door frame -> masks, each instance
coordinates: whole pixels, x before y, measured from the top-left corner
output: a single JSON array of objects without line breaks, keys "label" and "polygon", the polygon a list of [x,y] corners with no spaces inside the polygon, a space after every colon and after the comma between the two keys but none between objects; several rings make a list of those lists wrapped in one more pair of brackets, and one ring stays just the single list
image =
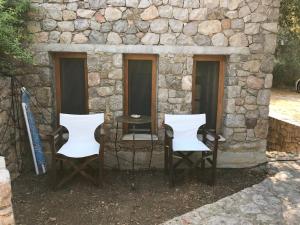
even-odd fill
[{"label": "door frame", "polygon": [[60,59],[65,58],[69,58],[84,59],[84,68],[85,94],[84,92],[86,102],[85,107],[85,113],[89,113],[88,102],[88,84],[87,65],[87,54],[85,53],[78,53],[70,52],[72,53],[66,52],[57,52],[59,53],[54,53],[53,56],[55,67],[55,86],[56,95],[55,93],[56,99],[56,111],[57,125],[59,122],[59,114],[61,111],[61,66]]},{"label": "door frame", "polygon": [[224,90],[224,86],[225,66],[225,56],[223,55],[197,55],[193,56],[193,64],[192,85],[192,113],[196,113],[196,98],[195,100],[196,94],[196,66],[198,61],[212,61],[219,62],[219,72],[218,93],[217,109],[216,128],[216,132],[220,132],[222,125],[223,106]]},{"label": "door frame", "polygon": [[[151,118],[152,122],[151,123],[152,133],[156,133],[157,131],[157,67],[158,57],[157,55],[149,54],[124,54],[123,60],[124,64],[124,79],[123,84],[124,96],[123,107],[124,115],[128,115],[128,106],[129,108],[128,101],[128,70],[128,61],[131,60],[151,60],[152,62],[152,76],[151,80],[152,84],[151,91]],[[124,130],[127,134],[128,128],[125,123],[124,126]]]}]

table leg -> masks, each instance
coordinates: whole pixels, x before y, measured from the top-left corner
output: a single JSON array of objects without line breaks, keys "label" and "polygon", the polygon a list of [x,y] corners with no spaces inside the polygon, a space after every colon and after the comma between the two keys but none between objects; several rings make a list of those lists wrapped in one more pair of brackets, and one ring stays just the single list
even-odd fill
[{"label": "table leg", "polygon": [[133,152],[132,163],[132,169],[133,177],[133,181],[131,185],[131,188],[134,189],[135,189],[135,125],[133,125],[133,135],[132,148]]},{"label": "table leg", "polygon": [[153,124],[150,124],[151,139],[151,148],[150,157],[149,164],[149,168],[150,170],[152,160],[153,150],[153,137],[152,126],[151,125]]},{"label": "table leg", "polygon": [[115,144],[114,142],[115,146],[115,153],[117,161],[118,167],[118,169],[120,169],[120,165],[119,160],[117,148],[117,142],[118,128],[118,121],[117,124],[115,138]]}]

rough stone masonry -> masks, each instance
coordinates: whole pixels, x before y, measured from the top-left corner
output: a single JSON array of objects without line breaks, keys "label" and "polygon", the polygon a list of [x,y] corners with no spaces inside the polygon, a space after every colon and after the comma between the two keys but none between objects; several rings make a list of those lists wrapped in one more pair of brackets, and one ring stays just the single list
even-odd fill
[{"label": "rough stone masonry", "polygon": [[0,157],[0,225],[13,225],[15,224],[12,206],[11,200],[12,196],[11,187],[11,183],[9,171],[6,168],[5,164],[4,157]]},{"label": "rough stone masonry", "polygon": [[[29,89],[38,96],[43,106],[53,112],[51,116],[45,109],[45,115],[55,122],[55,86],[52,56],[54,52],[87,52],[89,107],[90,112],[105,112],[105,123],[108,136],[114,133],[115,123],[114,118],[123,113],[123,54],[131,53],[158,54],[157,107],[159,138],[163,138],[163,131],[160,125],[165,113],[191,113],[193,55],[225,55],[226,60],[222,123],[221,133],[227,140],[220,145],[218,164],[224,167],[246,167],[265,162],[266,139],[268,130],[268,115],[274,56],[278,26],[280,0],[32,0],[32,8],[28,29],[34,36],[33,52],[34,52],[35,67],[22,72],[27,75],[21,79]],[[40,130],[50,131],[55,124],[39,123]]]},{"label": "rough stone masonry", "polygon": [[7,169],[10,171],[12,179],[18,176],[19,172],[19,168],[18,167],[20,163],[17,154],[21,151],[18,147],[19,140],[19,134],[16,130],[13,125],[12,119],[11,108],[11,79],[7,77],[0,76],[0,156],[4,156],[6,160]]}]

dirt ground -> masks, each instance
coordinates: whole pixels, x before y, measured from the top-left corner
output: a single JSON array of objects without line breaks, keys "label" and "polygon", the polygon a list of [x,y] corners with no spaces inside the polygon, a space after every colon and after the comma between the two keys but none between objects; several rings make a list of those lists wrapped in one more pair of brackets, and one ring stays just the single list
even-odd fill
[{"label": "dirt ground", "polygon": [[300,123],[300,93],[296,93],[296,91],[285,89],[272,89],[271,99],[270,106],[270,115],[274,114],[284,120],[286,120],[292,122]]},{"label": "dirt ground", "polygon": [[107,171],[105,179],[105,184],[103,188],[98,188],[79,177],[75,179],[59,190],[54,192],[50,187],[48,177],[46,176],[36,176],[32,173],[23,174],[12,183],[13,191],[13,204],[17,225],[110,225],[114,224],[131,225],[140,224],[145,225],[159,224],[167,220],[185,213],[206,204],[214,202],[219,199],[232,194],[252,185],[258,183],[264,179],[266,175],[263,169],[219,169],[217,175],[217,183],[214,188],[202,183],[192,174],[187,174],[184,179],[178,180],[175,188],[170,189],[162,171],[141,171],[136,174],[136,190],[130,190],[131,175],[127,172],[113,171]]}]

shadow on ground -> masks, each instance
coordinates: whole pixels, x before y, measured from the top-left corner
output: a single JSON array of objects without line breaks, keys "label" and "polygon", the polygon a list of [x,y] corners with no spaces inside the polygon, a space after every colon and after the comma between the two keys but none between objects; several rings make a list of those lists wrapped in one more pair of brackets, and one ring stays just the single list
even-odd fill
[{"label": "shadow on ground", "polygon": [[218,174],[217,183],[214,188],[200,182],[191,174],[184,179],[178,182],[175,188],[169,189],[165,178],[162,171],[141,171],[136,174],[136,191],[130,189],[131,178],[129,173],[125,172],[111,171],[107,171],[105,179],[105,184],[103,188],[98,188],[86,181],[78,177],[56,192],[52,191],[49,181],[47,176],[36,176],[32,173],[23,174],[12,183],[13,189],[13,203],[16,220],[18,225],[55,225],[97,225],[101,224],[106,225],[114,224],[131,225],[136,224],[149,225],[158,224],[185,213],[206,204],[211,203],[219,199],[232,194],[252,185],[260,182],[266,177],[266,173],[262,170],[258,169],[219,169],[217,173]]}]

